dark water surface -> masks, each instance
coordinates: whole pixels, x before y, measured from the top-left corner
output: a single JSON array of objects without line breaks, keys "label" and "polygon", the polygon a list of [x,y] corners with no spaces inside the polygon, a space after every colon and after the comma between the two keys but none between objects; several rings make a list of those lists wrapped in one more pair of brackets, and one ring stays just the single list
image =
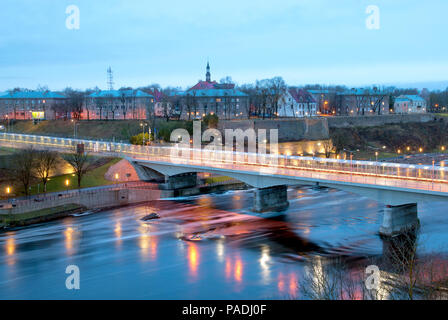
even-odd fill
[{"label": "dark water surface", "polygon": [[[384,247],[378,233],[382,216],[380,204],[353,194],[331,189],[294,188],[289,190],[290,206],[283,216],[267,219],[249,212],[253,202],[252,191],[246,190],[184,198],[156,201],[147,206],[129,207],[69,218],[0,234],[0,299],[276,299],[300,296],[299,280],[303,273],[305,261],[314,256],[344,256],[356,259],[381,255]],[[418,249],[423,252],[445,252],[448,221],[447,211],[442,203],[418,207],[422,232],[419,241],[425,245]],[[66,277],[65,270],[68,265],[78,265],[81,275],[81,289],[74,291],[67,290],[65,284]],[[162,219],[144,223],[139,219],[152,212],[158,212]]]}]

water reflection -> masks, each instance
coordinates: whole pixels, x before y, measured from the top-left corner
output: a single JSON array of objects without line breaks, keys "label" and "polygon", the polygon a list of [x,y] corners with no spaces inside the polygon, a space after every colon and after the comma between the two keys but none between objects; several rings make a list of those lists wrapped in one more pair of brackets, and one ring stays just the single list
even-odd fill
[{"label": "water reflection", "polygon": [[225,249],[224,240],[222,239],[218,239],[216,243],[217,243],[216,246],[217,258],[219,262],[223,262],[224,261],[224,257]]},{"label": "water reflection", "polygon": [[65,240],[65,245],[66,251],[68,255],[72,255],[74,250],[73,248],[74,236],[75,230],[71,227],[67,227],[64,232]]},{"label": "water reflection", "polygon": [[114,230],[116,240],[116,244],[118,247],[121,246],[122,240],[122,227],[120,222],[116,222]]},{"label": "water reflection", "polygon": [[156,234],[156,230],[154,226],[149,226],[144,224],[140,226],[140,234],[138,242],[142,259],[145,260],[149,259],[152,260],[156,260],[158,251],[158,237]]},{"label": "water reflection", "polygon": [[8,265],[14,265],[15,263],[15,255],[16,247],[15,240],[11,235],[6,241],[5,249],[7,257],[7,259],[6,260]]},{"label": "water reflection", "polygon": [[262,279],[264,283],[269,283],[270,281],[270,268],[269,263],[271,259],[270,256],[270,250],[269,246],[265,245],[263,245],[261,249],[261,255],[259,261],[262,273]]},{"label": "water reflection", "polygon": [[243,264],[240,256],[238,254],[238,257],[236,259],[234,273],[234,278],[236,282],[240,283],[242,282],[243,272]]},{"label": "water reflection", "polygon": [[194,243],[190,242],[189,244],[188,242],[188,247],[187,251],[190,274],[190,276],[194,279],[196,279],[198,275],[199,257],[198,246]]}]

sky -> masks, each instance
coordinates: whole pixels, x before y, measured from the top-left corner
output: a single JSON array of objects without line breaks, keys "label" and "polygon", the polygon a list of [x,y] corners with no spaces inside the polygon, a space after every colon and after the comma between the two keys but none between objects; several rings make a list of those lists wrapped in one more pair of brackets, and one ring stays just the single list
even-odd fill
[{"label": "sky", "polygon": [[[205,65],[210,60],[212,79],[217,81],[229,75],[238,85],[281,75],[290,86],[310,83],[355,85],[417,83],[448,81],[448,42],[445,37],[448,30],[448,0],[277,0],[273,1],[253,0],[229,0],[221,1],[199,0],[38,0],[2,0],[0,12],[0,92],[19,86],[34,89],[38,86],[47,86],[52,90],[61,90],[68,86],[77,89],[97,87],[107,89],[107,69],[110,65],[114,72],[115,89],[124,86],[137,87],[157,83],[163,86],[187,87],[205,78]],[[79,7],[79,29],[67,29],[66,20],[72,16],[65,11],[70,4]],[[366,28],[366,20],[372,15],[365,11],[370,4],[379,8],[379,29]]]}]

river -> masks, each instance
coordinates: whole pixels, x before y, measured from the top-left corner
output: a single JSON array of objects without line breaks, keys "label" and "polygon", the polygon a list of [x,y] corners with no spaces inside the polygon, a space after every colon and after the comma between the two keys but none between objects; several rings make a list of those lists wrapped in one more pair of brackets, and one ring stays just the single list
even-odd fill
[{"label": "river", "polygon": [[[183,198],[162,200],[142,206],[128,207],[72,217],[6,232],[0,234],[0,299],[287,299],[300,297],[300,282],[306,260],[316,256],[326,257],[341,256],[348,257],[354,261],[382,255],[383,245],[378,233],[382,217],[380,204],[365,198],[333,189],[315,189],[307,187],[289,188],[290,207],[280,216],[268,218],[249,212],[253,201],[252,190],[241,190]],[[418,207],[421,226],[419,253],[445,252],[447,247],[444,233],[448,224],[444,204],[434,204]],[[77,265],[80,271],[80,290],[68,290],[65,286],[67,265]],[[151,212],[158,212],[162,219],[144,222],[139,219]]]}]

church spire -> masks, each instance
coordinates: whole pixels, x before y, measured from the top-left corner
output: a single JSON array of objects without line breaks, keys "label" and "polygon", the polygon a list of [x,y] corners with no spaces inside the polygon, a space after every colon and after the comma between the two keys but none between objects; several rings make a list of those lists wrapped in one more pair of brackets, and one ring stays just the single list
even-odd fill
[{"label": "church spire", "polygon": [[211,82],[211,78],[210,67],[209,62],[207,62],[206,73],[206,80],[207,82]]}]

